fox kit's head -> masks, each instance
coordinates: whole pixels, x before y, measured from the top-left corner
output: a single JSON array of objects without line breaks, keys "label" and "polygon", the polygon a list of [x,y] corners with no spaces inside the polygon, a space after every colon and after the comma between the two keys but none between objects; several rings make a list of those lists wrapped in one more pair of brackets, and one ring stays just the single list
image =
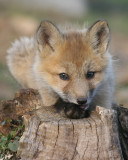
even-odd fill
[{"label": "fox kit's head", "polygon": [[103,82],[105,75],[105,71],[108,64],[108,58],[107,51],[109,40],[109,29],[108,25],[106,21],[102,20],[97,22],[93,25],[86,31],[73,31],[62,33],[55,25],[48,21],[43,21],[40,25],[37,31],[37,42],[39,51],[38,56],[37,72],[38,72],[41,81],[46,83],[47,87],[51,89],[55,92],[65,101],[81,105],[85,104],[88,105],[91,101],[98,86]]}]

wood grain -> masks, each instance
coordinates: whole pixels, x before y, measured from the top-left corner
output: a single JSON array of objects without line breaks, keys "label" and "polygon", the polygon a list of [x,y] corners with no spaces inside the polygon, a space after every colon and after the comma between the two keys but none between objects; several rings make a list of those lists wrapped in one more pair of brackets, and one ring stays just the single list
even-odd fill
[{"label": "wood grain", "polygon": [[29,89],[22,89],[15,95],[14,99],[9,101],[5,101],[1,103],[0,111],[0,121],[6,120],[8,117],[16,119],[19,116],[23,116],[25,126],[25,130],[20,140],[19,145],[17,156],[24,160],[128,160],[128,109],[115,105],[112,110],[107,109],[97,106],[95,111],[94,111],[89,118],[77,119],[78,120],[66,118],[64,112],[58,113],[53,106],[49,107],[42,107],[41,100],[39,94],[37,90]]}]

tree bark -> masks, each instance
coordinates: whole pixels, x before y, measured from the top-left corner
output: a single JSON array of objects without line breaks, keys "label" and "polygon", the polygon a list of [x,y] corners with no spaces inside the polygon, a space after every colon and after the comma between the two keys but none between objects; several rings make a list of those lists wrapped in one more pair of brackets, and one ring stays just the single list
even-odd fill
[{"label": "tree bark", "polygon": [[126,108],[115,106],[111,110],[96,106],[96,111],[93,112],[89,118],[79,119],[78,120],[66,118],[64,114],[57,113],[54,107],[41,107],[41,102],[39,94],[36,90],[28,89],[30,90],[21,90],[15,97],[12,101],[3,102],[2,104],[1,115],[3,119],[8,115],[7,108],[14,110],[14,112],[11,112],[10,116],[16,118],[16,116],[23,115],[25,127],[25,130],[20,140],[19,145],[18,151],[17,155],[23,160],[124,160],[128,160],[128,109]]}]

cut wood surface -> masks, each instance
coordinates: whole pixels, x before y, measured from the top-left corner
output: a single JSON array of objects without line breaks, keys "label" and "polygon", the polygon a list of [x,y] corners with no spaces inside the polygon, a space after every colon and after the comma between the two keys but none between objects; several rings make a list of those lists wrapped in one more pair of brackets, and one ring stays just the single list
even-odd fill
[{"label": "cut wood surface", "polygon": [[[41,102],[40,97],[37,91],[32,89],[22,90],[18,93],[16,95],[14,99],[10,101],[2,102],[0,115],[1,119],[0,120],[5,119],[7,115],[13,117],[13,113],[15,115],[14,117],[23,115],[25,127],[25,130],[20,140],[18,151],[18,156],[23,160],[124,160],[128,160],[128,109],[126,108],[116,106],[111,110],[100,107],[97,107],[95,112],[93,112],[89,118],[79,119],[78,120],[66,118],[63,113],[56,113],[55,107],[41,107]],[[8,111],[9,109],[12,111],[9,115]]]}]

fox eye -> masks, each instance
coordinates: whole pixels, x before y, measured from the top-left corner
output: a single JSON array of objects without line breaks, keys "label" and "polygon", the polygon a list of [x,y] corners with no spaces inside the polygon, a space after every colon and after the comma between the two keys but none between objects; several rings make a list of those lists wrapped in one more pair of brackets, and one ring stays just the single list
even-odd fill
[{"label": "fox eye", "polygon": [[87,79],[91,79],[94,78],[95,74],[95,72],[89,71],[88,73],[87,71],[86,77]]},{"label": "fox eye", "polygon": [[65,80],[69,80],[70,79],[68,75],[65,73],[60,73],[59,75],[60,79]]}]

